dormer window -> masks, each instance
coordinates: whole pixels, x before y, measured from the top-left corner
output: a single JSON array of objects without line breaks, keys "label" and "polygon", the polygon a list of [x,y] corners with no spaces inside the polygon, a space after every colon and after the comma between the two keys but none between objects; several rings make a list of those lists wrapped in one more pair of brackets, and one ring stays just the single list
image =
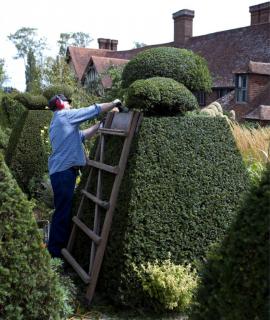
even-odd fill
[{"label": "dormer window", "polygon": [[245,74],[238,74],[235,79],[236,91],[236,102],[247,102],[247,75]]}]

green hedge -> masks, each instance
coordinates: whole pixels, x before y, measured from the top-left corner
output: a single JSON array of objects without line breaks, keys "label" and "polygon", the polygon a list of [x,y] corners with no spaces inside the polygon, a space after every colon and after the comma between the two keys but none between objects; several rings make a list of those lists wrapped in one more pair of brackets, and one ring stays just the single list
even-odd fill
[{"label": "green hedge", "polygon": [[27,92],[23,93],[21,93],[17,94],[14,98],[25,106],[27,109],[32,110],[44,110],[48,103],[47,99],[42,95],[33,95]]},{"label": "green hedge", "polygon": [[31,206],[13,178],[4,162],[3,156],[0,152],[0,319],[16,320],[20,319],[31,320],[63,319],[67,314],[66,296],[62,286],[59,283],[59,279],[56,273],[51,270],[50,263],[50,257],[46,249],[42,248],[42,240],[37,228],[37,225],[32,213]]},{"label": "green hedge", "polygon": [[1,109],[0,113],[1,119],[1,125],[5,127],[13,128],[16,124],[26,109],[21,103],[15,100],[12,96],[7,94],[2,98],[1,105]]},{"label": "green hedge", "polygon": [[191,111],[199,108],[196,98],[184,85],[170,78],[158,77],[155,77],[144,80],[137,80],[131,84],[127,91],[126,104],[131,109],[136,109],[142,111],[147,115],[174,115],[183,114],[187,111]]},{"label": "green hedge", "polygon": [[[143,296],[131,265],[133,263],[138,264],[156,260],[162,261],[167,259],[170,251],[172,262],[180,265],[186,261],[191,263],[204,257],[211,243],[223,238],[239,204],[242,192],[248,187],[248,178],[240,155],[237,149],[229,127],[224,118],[197,117],[160,117],[158,118],[144,118],[139,132],[134,141],[121,187],[99,284],[101,290],[117,302],[134,305],[140,302]],[[105,155],[105,161],[109,164],[116,164],[119,156],[119,140],[112,139],[105,144],[108,148]],[[79,259],[88,258],[89,239],[82,237],[82,241],[78,243],[74,251]],[[107,199],[112,180],[109,176],[105,176],[103,184],[103,199]],[[87,202],[85,217],[92,215],[91,208]],[[83,186],[87,173],[84,173],[81,185]],[[90,192],[95,192],[90,187]]]},{"label": "green hedge", "polygon": [[73,91],[73,90],[70,86],[66,85],[62,84],[64,85],[58,84],[60,85],[55,85],[47,87],[49,88],[44,89],[43,94],[47,99],[48,100],[54,96],[55,95],[60,94],[64,94],[67,98],[71,98]]},{"label": "green hedge", "polygon": [[269,237],[270,215],[270,164],[259,186],[255,186],[246,196],[245,201],[230,230],[223,243],[210,254],[208,261],[202,271],[202,284],[198,293],[197,300],[198,304],[194,312],[192,319],[200,320],[209,319],[240,320],[253,319],[268,320],[270,315],[270,280],[269,276],[270,258],[270,244]]},{"label": "green hedge", "polygon": [[8,144],[9,137],[9,133],[7,129],[5,129],[0,126],[0,153],[2,148],[2,150],[5,150],[7,148]]},{"label": "green hedge", "polygon": [[41,178],[47,170],[47,157],[45,147],[41,138],[41,131],[45,126],[49,126],[52,115],[51,111],[41,110],[29,110],[24,113],[17,125],[13,130],[11,135],[6,153],[6,161],[20,187],[26,192],[28,192],[28,184],[32,177]]},{"label": "green hedge", "polygon": [[124,68],[122,75],[122,84],[124,88],[129,87],[135,80],[151,78],[157,76],[171,78],[185,85],[190,91],[210,91],[212,84],[211,76],[205,59],[189,50],[170,47],[163,47],[159,48],[152,48],[141,52],[128,62],[128,63]]}]

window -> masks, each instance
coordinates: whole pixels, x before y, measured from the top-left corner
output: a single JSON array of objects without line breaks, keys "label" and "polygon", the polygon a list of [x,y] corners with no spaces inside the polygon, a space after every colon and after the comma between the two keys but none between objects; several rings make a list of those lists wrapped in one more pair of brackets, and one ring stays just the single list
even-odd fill
[{"label": "window", "polygon": [[206,101],[205,96],[205,92],[201,91],[197,91],[199,92],[195,92],[194,94],[197,99],[198,102],[200,106],[205,106],[205,99]]},{"label": "window", "polygon": [[220,98],[226,95],[233,90],[229,88],[220,88],[219,90],[218,88],[217,96],[218,94],[218,98]]},{"label": "window", "polygon": [[247,102],[247,75],[242,75],[238,74],[240,75],[236,75],[236,101],[239,102]]}]

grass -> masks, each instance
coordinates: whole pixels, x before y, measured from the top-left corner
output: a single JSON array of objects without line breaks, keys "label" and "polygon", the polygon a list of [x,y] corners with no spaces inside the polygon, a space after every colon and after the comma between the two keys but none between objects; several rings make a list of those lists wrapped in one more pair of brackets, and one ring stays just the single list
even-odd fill
[{"label": "grass", "polygon": [[270,127],[248,128],[244,126],[237,123],[231,123],[231,128],[236,141],[237,146],[242,154],[243,159],[248,160],[246,159],[251,159],[254,161],[264,164],[269,161],[270,155]]}]

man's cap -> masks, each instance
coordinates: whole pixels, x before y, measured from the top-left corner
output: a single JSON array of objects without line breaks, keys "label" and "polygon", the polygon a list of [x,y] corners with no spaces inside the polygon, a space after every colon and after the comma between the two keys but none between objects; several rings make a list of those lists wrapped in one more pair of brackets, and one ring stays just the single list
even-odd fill
[{"label": "man's cap", "polygon": [[68,98],[64,95],[63,94],[59,94],[54,96],[49,100],[48,105],[48,107],[52,110],[54,110],[58,108],[59,104],[60,101],[58,100],[71,102],[72,100]]}]

